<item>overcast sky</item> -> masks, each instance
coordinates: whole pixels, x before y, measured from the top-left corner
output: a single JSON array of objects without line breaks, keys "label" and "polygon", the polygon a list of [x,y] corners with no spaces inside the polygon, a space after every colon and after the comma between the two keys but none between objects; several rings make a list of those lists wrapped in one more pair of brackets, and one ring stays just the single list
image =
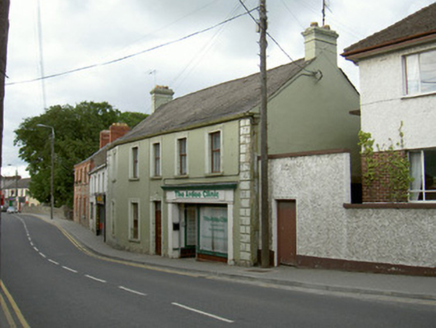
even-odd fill
[{"label": "overcast sky", "polygon": [[[27,176],[25,170],[26,164],[18,158],[18,148],[13,145],[14,133],[24,118],[42,115],[44,109],[54,105],[75,104],[83,101],[108,102],[121,111],[150,112],[150,91],[154,85],[167,85],[175,91],[175,98],[223,82],[258,72],[259,60],[258,36],[253,19],[246,15],[202,33],[198,33],[245,12],[238,0],[67,0],[11,0],[6,89],[4,117],[2,174],[6,176],[15,174],[16,167],[20,175]],[[434,0],[330,0],[325,22],[339,34],[338,53],[342,53],[344,48],[394,23],[434,2]],[[313,22],[322,22],[322,0],[267,0],[268,20],[268,31],[293,60],[304,57],[303,38],[300,33]],[[269,40],[267,67],[271,68],[289,62],[289,58]],[[358,89],[358,68],[351,63],[339,58],[339,65]],[[250,9],[257,7],[260,0],[244,0],[245,5]],[[57,76],[39,81],[27,82],[43,76]],[[103,64],[135,54],[139,54],[111,64]],[[253,11],[253,16],[258,17],[258,13]],[[190,35],[194,36],[175,42]],[[80,69],[68,74],[62,73]]]}]

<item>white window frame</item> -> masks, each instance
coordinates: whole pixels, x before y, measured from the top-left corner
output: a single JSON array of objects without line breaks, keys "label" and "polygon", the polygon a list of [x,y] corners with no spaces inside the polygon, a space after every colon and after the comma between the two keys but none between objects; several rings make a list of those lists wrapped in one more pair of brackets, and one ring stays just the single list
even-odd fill
[{"label": "white window frame", "polygon": [[[129,175],[129,179],[131,179],[135,180],[139,179],[139,145],[135,144],[130,147],[130,156]],[[136,148],[136,163],[135,160],[134,155],[134,151]]]},{"label": "white window frame", "polygon": [[[189,173],[188,166],[189,168],[188,162],[188,140],[187,135],[182,135],[184,136],[178,136],[175,140],[175,156],[176,160],[175,167],[175,175],[178,176],[187,176]],[[181,172],[181,159],[180,146],[180,142],[181,140],[185,140],[186,144],[185,145],[185,172]]]},{"label": "white window frame", "polygon": [[[432,186],[427,185],[429,180],[426,179],[425,164],[425,151],[430,152],[431,151],[436,153],[436,149],[429,149],[425,150],[413,151],[409,152],[410,174],[415,179],[410,183],[409,190],[409,201],[414,202],[436,202],[436,189],[428,189]],[[433,187],[436,183],[436,181],[433,181]],[[434,197],[429,197],[432,195]]]},{"label": "white window frame", "polygon": [[[430,57],[436,58],[436,49],[429,49],[429,50],[408,54],[403,56],[403,74],[404,92],[403,90],[405,96],[414,96],[424,94],[429,94],[436,93],[436,64],[435,62],[434,76],[431,77],[432,82],[428,84],[434,86],[428,90],[424,89],[423,91],[422,63],[421,56],[431,53]],[[408,78],[412,75],[416,75],[414,79],[417,85],[411,90],[410,84],[411,78]],[[412,63],[413,60],[416,63]]]},{"label": "white window frame", "polygon": [[[163,149],[161,140],[160,139],[158,140],[152,141],[150,147],[150,176],[153,178],[160,178],[162,175],[162,159]],[[156,166],[155,155],[155,145],[159,145],[159,153],[160,151],[159,158],[159,165],[157,168]],[[158,173],[156,169],[156,167],[158,170]]]},{"label": "white window frame", "polygon": [[[217,128],[209,130],[206,135],[206,169],[208,174],[221,174],[223,171],[223,156],[224,152],[223,141],[223,134],[222,127]],[[213,171],[212,154],[212,135],[219,132],[220,134],[220,166],[219,171]]]}]

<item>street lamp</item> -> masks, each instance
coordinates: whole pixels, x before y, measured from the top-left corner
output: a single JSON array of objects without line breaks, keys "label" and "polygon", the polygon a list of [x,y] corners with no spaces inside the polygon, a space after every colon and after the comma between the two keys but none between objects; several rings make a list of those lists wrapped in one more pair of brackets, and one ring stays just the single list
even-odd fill
[{"label": "street lamp", "polygon": [[37,124],[36,127],[50,128],[52,133],[51,138],[51,187],[50,185],[51,207],[50,217],[53,221],[54,200],[54,146],[55,132],[53,127],[48,125],[41,124]]}]

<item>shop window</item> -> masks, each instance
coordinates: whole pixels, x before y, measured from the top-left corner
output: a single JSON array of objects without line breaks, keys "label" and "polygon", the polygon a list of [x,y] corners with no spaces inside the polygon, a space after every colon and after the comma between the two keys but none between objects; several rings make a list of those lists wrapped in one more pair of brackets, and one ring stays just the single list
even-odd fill
[{"label": "shop window", "polygon": [[436,92],[436,50],[429,51],[410,55],[404,57],[404,68],[405,91],[406,95],[411,95],[425,93]]},{"label": "shop window", "polygon": [[410,174],[413,179],[410,185],[409,192],[409,199],[412,201],[436,201],[436,149],[431,150],[423,150],[409,153],[410,169]]}]

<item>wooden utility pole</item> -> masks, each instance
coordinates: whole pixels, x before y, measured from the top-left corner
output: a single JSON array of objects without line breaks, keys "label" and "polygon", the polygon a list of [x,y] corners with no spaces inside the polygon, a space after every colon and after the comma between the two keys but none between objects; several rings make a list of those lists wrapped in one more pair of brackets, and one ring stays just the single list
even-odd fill
[{"label": "wooden utility pole", "polygon": [[261,256],[261,266],[264,268],[269,267],[270,263],[269,256],[269,213],[268,168],[268,153],[267,130],[267,85],[266,52],[267,45],[266,36],[267,25],[266,0],[260,0],[259,11],[260,43],[260,70],[261,96],[260,119],[260,131],[261,171],[261,239],[262,243]]},{"label": "wooden utility pole", "polygon": [[[0,0],[0,75],[0,139],[0,168],[2,165],[2,149],[3,133],[4,111],[5,82],[6,74],[7,50],[8,37],[9,27],[9,14],[10,0]],[[2,242],[1,235],[1,212],[0,215],[0,254],[1,252],[1,246]],[[1,273],[1,267],[0,270]]]}]

